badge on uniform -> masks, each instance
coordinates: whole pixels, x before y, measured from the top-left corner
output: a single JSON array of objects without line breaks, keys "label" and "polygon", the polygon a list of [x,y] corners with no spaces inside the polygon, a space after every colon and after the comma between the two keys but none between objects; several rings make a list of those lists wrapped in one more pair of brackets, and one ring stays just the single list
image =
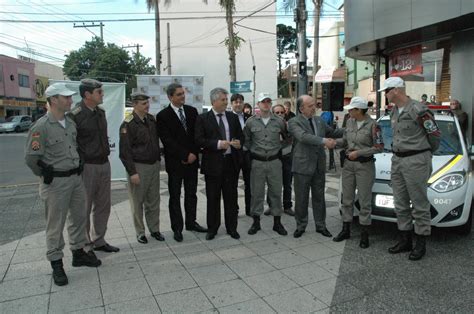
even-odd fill
[{"label": "badge on uniform", "polygon": [[433,118],[429,113],[426,113],[420,117],[423,127],[429,135],[430,134],[434,134],[439,132],[439,128]]},{"label": "badge on uniform", "polygon": [[40,143],[37,141],[32,141],[31,146],[32,150],[34,151],[38,151],[40,148]]},{"label": "badge on uniform", "polygon": [[120,131],[120,133],[125,134],[127,133],[127,129],[125,128],[121,128]]},{"label": "badge on uniform", "polygon": [[34,133],[33,132],[31,136],[33,137],[31,138],[39,138],[40,136],[40,132],[35,132]]}]

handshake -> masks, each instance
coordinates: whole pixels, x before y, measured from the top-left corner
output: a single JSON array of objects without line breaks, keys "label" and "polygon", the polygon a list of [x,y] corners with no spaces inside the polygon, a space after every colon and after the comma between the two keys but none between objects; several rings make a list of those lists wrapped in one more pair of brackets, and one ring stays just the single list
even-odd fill
[{"label": "handshake", "polygon": [[240,140],[236,139],[232,139],[231,141],[225,141],[223,140],[219,141],[219,148],[227,150],[230,146],[234,147],[236,149],[240,149],[241,147],[241,145]]},{"label": "handshake", "polygon": [[336,146],[336,140],[331,138],[324,138],[323,142],[326,148],[327,147],[329,149],[334,149]]}]

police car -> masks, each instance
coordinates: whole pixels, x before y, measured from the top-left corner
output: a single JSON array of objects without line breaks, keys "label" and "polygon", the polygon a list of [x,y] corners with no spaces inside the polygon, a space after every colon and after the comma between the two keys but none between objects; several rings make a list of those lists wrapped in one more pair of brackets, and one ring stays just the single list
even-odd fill
[{"label": "police car", "polygon": [[[457,118],[447,114],[435,113],[435,119],[441,131],[442,136],[439,148],[433,154],[432,163],[433,171],[427,183],[428,191],[428,198],[431,204],[431,225],[438,227],[455,227],[459,233],[469,234],[471,230],[473,210],[473,181],[470,156],[463,138]],[[397,219],[394,210],[394,198],[390,178],[392,154],[391,150],[392,136],[390,117],[387,115],[380,118],[378,122],[381,128],[385,147],[384,152],[375,155],[376,175],[375,181],[372,191],[372,219],[396,223]],[[359,204],[355,201],[356,209]],[[442,108],[429,108],[433,110]]]}]

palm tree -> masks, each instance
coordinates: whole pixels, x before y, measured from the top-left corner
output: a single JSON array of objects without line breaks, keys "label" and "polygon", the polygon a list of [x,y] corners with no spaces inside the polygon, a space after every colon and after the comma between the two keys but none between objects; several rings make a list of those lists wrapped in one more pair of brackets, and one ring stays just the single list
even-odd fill
[{"label": "palm tree", "polygon": [[[160,0],[146,0],[146,4],[149,12],[154,9],[155,15],[155,54],[156,70],[155,70],[157,75],[161,74],[161,55],[160,32],[160,21],[159,4]],[[171,0],[164,0],[164,3],[166,6],[170,4]]]},{"label": "palm tree", "polygon": [[323,0],[311,0],[314,4],[314,41],[315,45],[313,47],[313,69],[312,73],[313,79],[312,90],[312,94],[315,99],[317,99],[317,84],[315,81],[315,75],[318,69],[319,57],[319,26],[320,22],[321,10],[323,4]]}]

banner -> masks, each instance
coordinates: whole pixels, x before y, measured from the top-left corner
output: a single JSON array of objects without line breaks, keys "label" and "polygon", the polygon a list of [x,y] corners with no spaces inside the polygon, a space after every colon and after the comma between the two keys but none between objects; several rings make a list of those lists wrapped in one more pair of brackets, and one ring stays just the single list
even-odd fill
[{"label": "banner", "polygon": [[[112,180],[121,180],[126,178],[126,172],[124,167],[119,158],[119,128],[124,119],[125,101],[125,83],[116,83],[102,82],[104,93],[103,104],[99,105],[105,110],[108,128],[108,132],[110,151],[109,159],[111,166],[111,176]],[[77,92],[77,94],[73,95],[73,103],[72,108],[74,108],[76,103],[81,101],[81,98],[79,94],[79,81],[67,81],[49,80],[49,84],[60,82],[65,83],[68,88]]]},{"label": "banner", "polygon": [[204,76],[184,75],[137,75],[137,89],[142,92],[150,96],[150,108],[149,113],[155,115],[169,104],[169,100],[166,91],[168,86],[172,83],[177,83],[182,85],[185,91],[185,104],[193,106],[201,113],[204,103],[203,94]]},{"label": "banner", "polygon": [[394,51],[390,56],[389,61],[390,76],[405,76],[411,74],[423,73],[422,62],[422,56],[421,58],[422,49],[421,45],[418,45]]}]

